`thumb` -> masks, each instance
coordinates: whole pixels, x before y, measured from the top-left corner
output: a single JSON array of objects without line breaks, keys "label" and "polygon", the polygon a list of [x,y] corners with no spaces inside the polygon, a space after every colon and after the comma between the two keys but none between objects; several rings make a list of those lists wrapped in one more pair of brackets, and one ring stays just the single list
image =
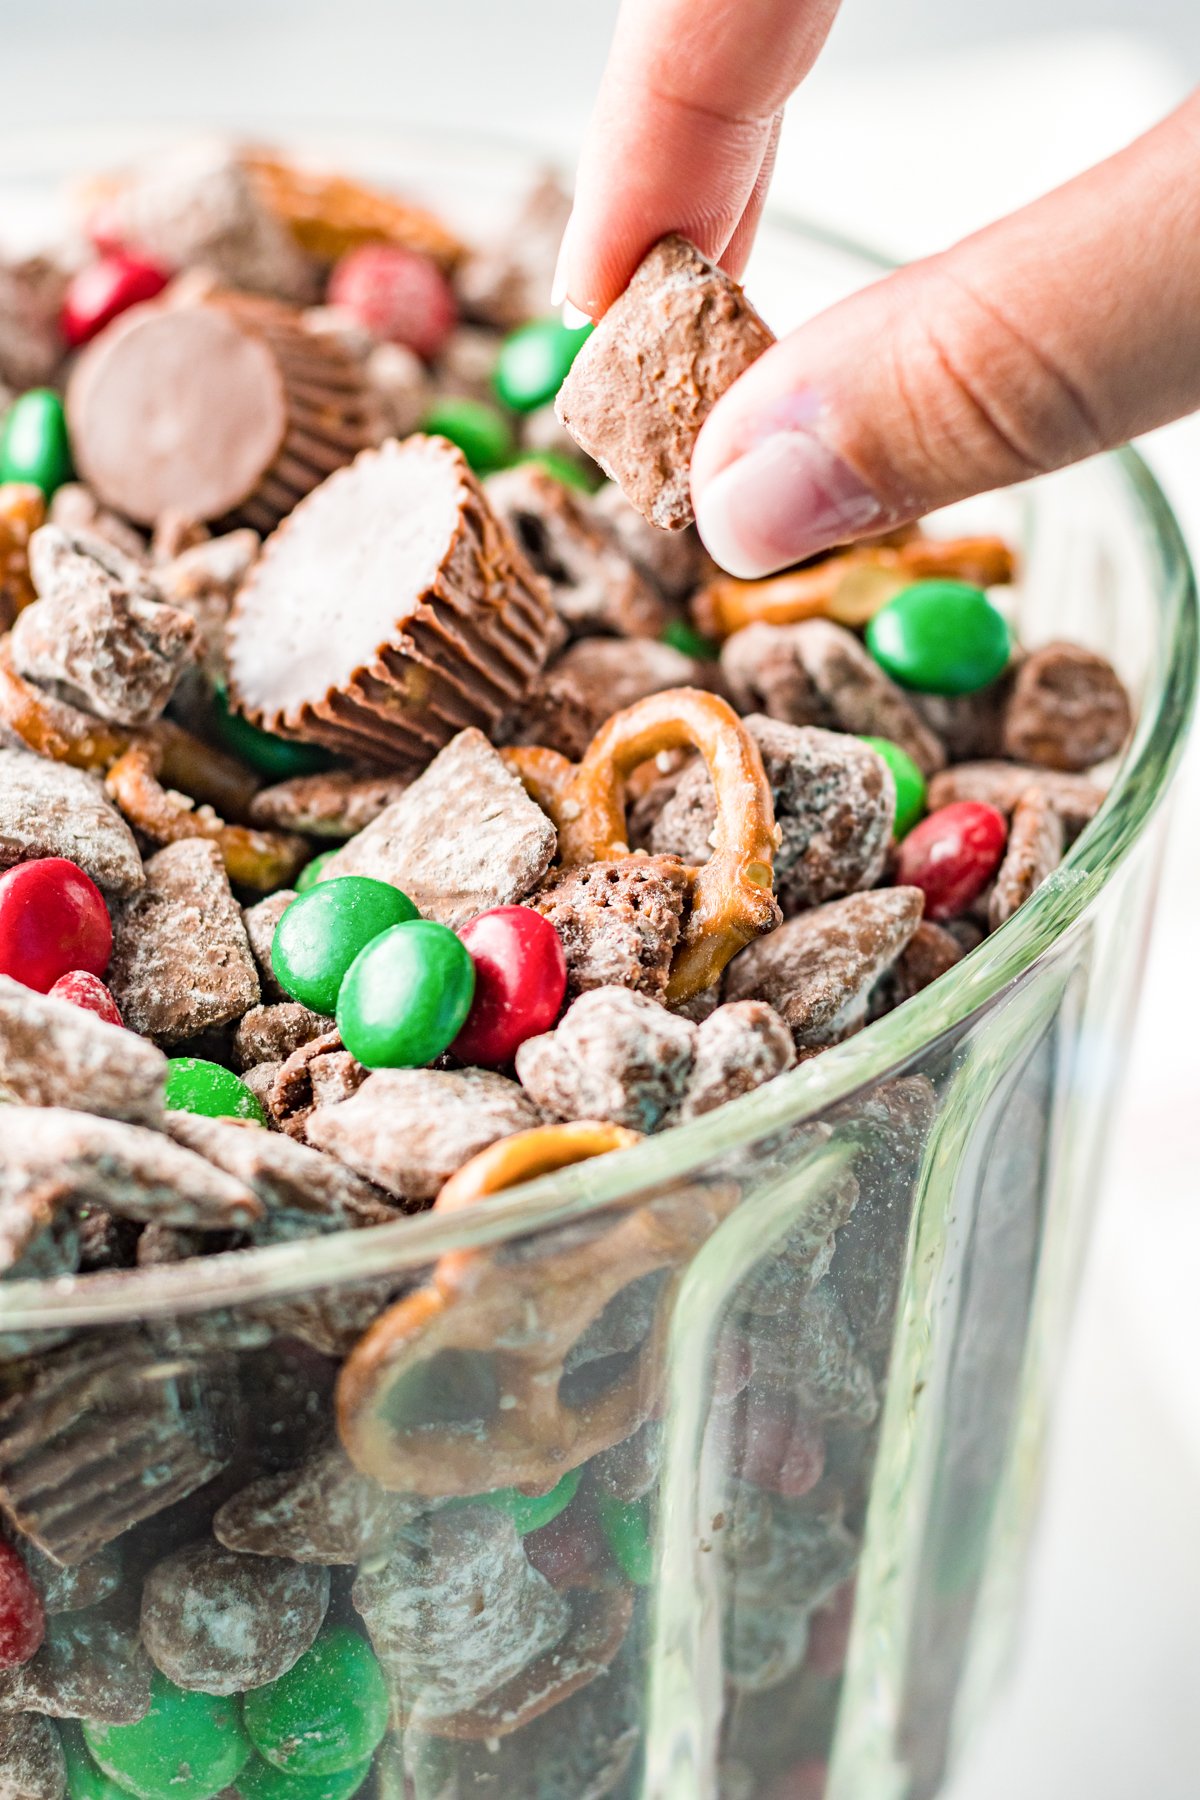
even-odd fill
[{"label": "thumb", "polygon": [[773,347],[724,395],[704,425],[692,463],[692,489],[700,532],[713,557],[734,575],[753,578],[961,499],[1080,459],[1200,406],[1200,101],[1198,93],[1180,111],[1113,160],[940,256],[905,269],[832,308]]}]

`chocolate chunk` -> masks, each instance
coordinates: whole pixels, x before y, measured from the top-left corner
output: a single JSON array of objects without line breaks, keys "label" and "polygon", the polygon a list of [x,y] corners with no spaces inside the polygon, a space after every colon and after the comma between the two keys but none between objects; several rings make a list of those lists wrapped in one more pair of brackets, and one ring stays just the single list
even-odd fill
[{"label": "chocolate chunk", "polygon": [[574,636],[611,633],[618,636],[657,638],[668,617],[661,598],[622,549],[612,531],[583,494],[573,491],[537,463],[527,462],[490,477],[485,484],[485,494],[547,587],[558,615]]},{"label": "chocolate chunk", "polygon": [[146,584],[141,566],[129,564],[101,540],[68,534],[57,526],[45,526],[35,534],[30,547],[30,567],[40,598],[21,613],[10,640],[14,667],[29,680],[55,686],[64,699],[105,720],[128,725],[145,725],[160,717],[185,669],[195,661],[200,641],[191,614],[159,602]]},{"label": "chocolate chunk", "polygon": [[556,620],[544,586],[493,513],[460,451],[443,439],[418,435],[364,453],[310,494],[272,535],[238,598],[230,622],[227,645],[233,697],[251,721],[270,730],[310,738],[381,766],[406,768],[424,762],[466,725],[490,729],[522,703],[548,652]]},{"label": "chocolate chunk", "polygon": [[403,795],[327,864],[321,879],[354,874],[386,881],[404,890],[423,915],[456,929],[484,910],[523,900],[547,871],[556,849],[556,832],[548,819],[528,796],[480,731],[472,729],[459,733]]},{"label": "chocolate chunk", "polygon": [[466,1506],[430,1514],[382,1567],[362,1570],[352,1593],[394,1698],[394,1706],[408,1726],[424,1730],[464,1713],[561,1641],[572,1618],[569,1603],[532,1567],[512,1521],[492,1507]]},{"label": "chocolate chunk", "polygon": [[109,804],[100,781],[78,769],[34,755],[23,749],[0,747],[0,869],[44,857],[63,857],[79,865],[107,895],[130,895],[143,885],[142,862],[132,833],[121,815]]},{"label": "chocolate chunk", "polygon": [[314,775],[297,777],[260,791],[255,795],[248,812],[252,823],[324,838],[347,839],[369,826],[413,784],[411,775],[361,775],[350,771],[338,770]]},{"label": "chocolate chunk", "polygon": [[609,524],[626,554],[656,588],[670,600],[681,600],[695,587],[710,565],[695,529],[669,533],[661,531],[632,506],[616,484],[609,482],[594,496],[593,507]]},{"label": "chocolate chunk", "polygon": [[182,1547],[155,1565],[146,1577],[141,1604],[142,1643],[156,1667],[181,1689],[215,1695],[234,1695],[263,1686],[285,1674],[311,1647],[324,1620],[330,1597],[329,1572],[277,1556],[243,1556],[210,1540]]},{"label": "chocolate chunk", "polygon": [[1013,915],[1061,862],[1064,845],[1064,823],[1045,791],[1030,788],[1017,804],[1012,813],[1007,844],[988,902],[988,918],[991,928],[995,929]]},{"label": "chocolate chunk", "polygon": [[612,640],[588,637],[572,645],[549,666],[533,690],[513,732],[517,741],[543,745],[578,761],[602,724],[615,712],[649,695],[677,687],[710,685],[707,667],[669,646],[650,639]]},{"label": "chocolate chunk", "polygon": [[[761,751],[781,836],[774,863],[776,895],[786,916],[851,892],[872,887],[880,879],[891,844],[895,805],[895,783],[881,757],[853,736],[811,728],[796,727],[755,713],[743,721]],[[706,767],[696,763],[683,773],[650,832],[651,847],[659,854],[676,856],[693,866],[704,863],[711,853],[711,837],[716,821],[716,801]]]},{"label": "chocolate chunk", "polygon": [[1128,738],[1133,722],[1129,697],[1117,673],[1107,659],[1072,643],[1053,642],[1031,653],[1018,670],[1003,720],[1003,750],[1012,759],[1062,771],[1084,771],[1116,754]]},{"label": "chocolate chunk", "polygon": [[167,1060],[159,1050],[132,1032],[110,1024],[82,1007],[38,992],[0,975],[0,1092],[30,1106],[64,1106],[152,1127],[162,1122]]},{"label": "chocolate chunk", "polygon": [[866,1022],[870,989],[906,946],[921,919],[923,897],[919,889],[898,887],[849,896],[798,915],[739,954],[729,966],[724,991],[729,1000],[760,998],[774,1006],[790,1026],[797,1049],[822,1048],[852,1034]]},{"label": "chocolate chunk", "polygon": [[637,857],[551,871],[529,903],[552,924],[563,942],[568,971],[568,995],[573,998],[590,989],[607,986],[624,986],[660,999],[665,992],[688,891],[687,871],[670,857]]},{"label": "chocolate chunk", "polygon": [[488,1071],[474,1069],[461,1072],[422,1070],[380,1070],[370,1075],[355,1094],[338,1105],[321,1105],[307,1121],[308,1142],[332,1154],[384,1190],[407,1201],[431,1200],[454,1172],[472,1156],[498,1140],[543,1122],[538,1108],[515,1083]]},{"label": "chocolate chunk", "polygon": [[381,1192],[338,1161],[281,1135],[235,1121],[185,1113],[171,1113],[168,1118],[169,1133],[178,1142],[251,1190],[263,1204],[263,1214],[251,1228],[257,1240],[273,1241],[389,1222],[399,1215]]},{"label": "chocolate chunk", "polygon": [[120,1596],[88,1610],[48,1619],[45,1641],[33,1659],[20,1667],[0,1673],[0,1714],[42,1713],[58,1719],[76,1719],[120,1725],[136,1723],[145,1716],[150,1707],[152,1667],[139,1641],[136,1618],[131,1617],[127,1596]]},{"label": "chocolate chunk", "polygon": [[693,521],[688,468],[699,431],[716,400],[775,340],[735,282],[682,237],[668,236],[647,254],[623,295],[611,307],[579,353],[555,403],[558,416],[576,440],[620,486],[636,509],[660,529],[678,530]]},{"label": "chocolate chunk", "polygon": [[560,1119],[600,1119],[650,1133],[665,1124],[681,1102],[693,1066],[698,1027],[641,995],[622,987],[601,987],[584,994],[571,1005],[555,1031],[525,1041],[517,1052],[516,1067],[520,1080],[538,1104]]},{"label": "chocolate chunk", "polygon": [[218,845],[204,839],[186,839],[160,849],[145,865],[145,887],[113,912],[114,944],[107,980],[128,1027],[171,1046],[241,1016],[261,1000],[258,976],[240,911],[234,899]]},{"label": "chocolate chunk", "polygon": [[0,1737],[0,1800],[66,1800],[66,1763],[58,1731],[48,1718],[31,1712],[8,1720]]},{"label": "chocolate chunk", "polygon": [[258,973],[263,999],[269,1001],[286,1001],[290,999],[274,976],[271,959],[271,954],[275,930],[279,920],[296,895],[293,889],[280,889],[262,900],[243,909],[242,919]]},{"label": "chocolate chunk", "polygon": [[283,1062],[299,1048],[333,1029],[333,1020],[293,1001],[253,1007],[242,1017],[234,1033],[231,1048],[235,1069],[244,1070],[266,1061]]},{"label": "chocolate chunk", "polygon": [[376,1563],[397,1534],[432,1503],[423,1498],[390,1493],[356,1469],[336,1443],[316,1452],[294,1469],[261,1478],[228,1500],[215,1515],[212,1528],[219,1541],[231,1549],[259,1556],[286,1556],[297,1564],[349,1565]]},{"label": "chocolate chunk", "polygon": [[848,733],[889,738],[907,752],[926,775],[945,767],[946,751],[917,710],[912,699],[884,673],[851,631],[826,619],[811,619],[789,625],[752,624],[733,634],[722,649],[721,665],[735,703],[743,713],[758,711],[792,724],[830,727]]},{"label": "chocolate chunk", "polygon": [[1002,812],[1010,816],[1029,790],[1035,789],[1044,794],[1062,818],[1067,841],[1072,841],[1095,815],[1106,796],[1103,788],[1082,775],[1058,772],[1032,766],[995,761],[961,764],[937,774],[930,785],[927,799],[930,812],[957,801],[978,801],[995,806]]},{"label": "chocolate chunk", "polygon": [[790,1028],[772,1007],[761,1001],[749,1000],[721,1005],[698,1025],[693,1066],[679,1113],[680,1121],[697,1117],[762,1085],[795,1065],[796,1057]]}]

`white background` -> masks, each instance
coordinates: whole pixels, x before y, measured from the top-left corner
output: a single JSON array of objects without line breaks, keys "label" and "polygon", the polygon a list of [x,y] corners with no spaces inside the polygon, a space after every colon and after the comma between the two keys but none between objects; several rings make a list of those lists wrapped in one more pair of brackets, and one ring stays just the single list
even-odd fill
[{"label": "white background", "polygon": [[[1192,1800],[1200,1794],[1200,1182],[1197,934],[1200,929],[1200,758],[1193,752],[1177,806],[1158,926],[1059,1418],[1022,1653],[1012,1688],[955,1791],[955,1800]],[[907,256],[938,245],[1111,150],[1149,123],[1200,76],[1200,0],[848,0],[826,57],[790,116],[776,190],[786,204]],[[129,119],[378,125],[419,122],[511,130],[559,145],[578,140],[616,7],[598,0],[208,0],[204,6],[172,0],[0,0],[0,131],[32,134]],[[1200,429],[1193,421],[1157,438],[1149,451],[1200,550]]]}]

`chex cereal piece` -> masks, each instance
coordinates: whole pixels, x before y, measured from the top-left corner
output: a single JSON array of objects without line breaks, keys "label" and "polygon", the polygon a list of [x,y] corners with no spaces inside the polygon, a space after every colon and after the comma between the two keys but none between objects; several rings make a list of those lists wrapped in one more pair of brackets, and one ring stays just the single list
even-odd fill
[{"label": "chex cereal piece", "polygon": [[260,539],[255,531],[245,528],[193,543],[167,561],[155,565],[150,576],[158,599],[192,616],[198,630],[203,664],[210,675],[224,677],[224,631],[234,596],[259,555]]},{"label": "chex cereal piece", "polygon": [[[47,1616],[83,1611],[97,1605],[119,1591],[126,1575],[121,1545],[108,1545],[77,1567],[65,1567],[55,1562],[28,1539],[22,1539],[18,1546],[21,1557],[31,1575]],[[0,1521],[0,1538],[6,1534]]]},{"label": "chex cereal piece", "polygon": [[285,1556],[300,1564],[353,1565],[374,1561],[404,1527],[432,1504],[427,1498],[387,1492],[376,1480],[357,1471],[340,1446],[334,1443],[312,1454],[295,1468],[259,1479],[224,1503],[213,1519],[213,1533],[227,1547],[258,1556]]},{"label": "chex cereal piece", "polygon": [[4,1732],[0,1736],[0,1796],[5,1800],[64,1800],[66,1793],[66,1763],[58,1732],[49,1718],[29,1711],[7,1721]]},{"label": "chex cereal piece", "polygon": [[262,1106],[270,1121],[269,1099],[276,1080],[283,1066],[283,1062],[269,1061],[256,1064],[241,1072],[241,1078]]},{"label": "chex cereal piece", "polygon": [[[118,1596],[91,1609],[49,1619],[45,1640],[33,1659],[20,1667],[0,1673],[0,1715],[38,1713],[61,1719],[82,1719],[110,1724],[133,1724],[145,1716],[150,1707],[152,1666],[141,1645],[135,1614],[131,1614],[127,1596]],[[7,1718],[0,1728],[0,1741],[7,1735],[10,1722]]]},{"label": "chex cereal piece", "polygon": [[236,1695],[280,1678],[310,1649],[325,1618],[331,1594],[328,1570],[279,1557],[245,1557],[210,1540],[183,1546],[157,1563],[148,1573],[141,1596],[142,1644],[157,1668],[181,1689],[215,1695]]},{"label": "chex cereal piece", "polygon": [[306,1121],[307,1141],[335,1156],[389,1194],[411,1201],[431,1200],[462,1163],[498,1140],[543,1122],[540,1110],[516,1083],[489,1071],[396,1070],[376,1070],[344,1103],[320,1106]]},{"label": "chex cereal piece", "polygon": [[[775,892],[785,916],[875,884],[882,873],[891,842],[895,800],[894,780],[880,756],[853,736],[809,727],[798,727],[754,713],[743,721],[762,753],[781,839],[775,858]],[[703,765],[694,765],[683,773],[650,832],[651,849],[694,865],[709,856],[717,809],[710,779]]]},{"label": "chex cereal piece", "polygon": [[780,627],[756,622],[731,635],[722,649],[721,664],[736,705],[744,712],[759,711],[796,725],[824,726],[853,734],[886,737],[906,751],[926,775],[945,767],[945,749],[922,717],[912,699],[886,675],[851,631],[826,619],[814,619]]},{"label": "chex cereal piece", "polygon": [[959,801],[976,801],[992,805],[1009,816],[1031,788],[1043,793],[1062,818],[1067,841],[1072,841],[1095,815],[1105,798],[1105,789],[1083,775],[1049,770],[1031,765],[996,761],[983,761],[958,765],[938,773],[930,784],[927,799],[929,812]]},{"label": "chex cereal piece", "polygon": [[367,1078],[368,1072],[345,1048],[336,1029],[300,1047],[280,1067],[268,1099],[268,1111],[279,1129],[298,1139],[304,1140],[308,1119],[316,1108],[333,1106],[352,1096]]},{"label": "chex cereal piece", "polygon": [[[573,998],[590,989],[611,986],[627,987],[660,999],[665,992],[687,892],[687,870],[674,858],[639,856],[551,871],[529,903],[552,923],[562,940],[567,963],[568,995]],[[703,862],[710,851],[708,845],[697,860]]]},{"label": "chex cereal piece", "polygon": [[67,282],[66,272],[44,255],[33,255],[16,260],[0,259],[0,381],[22,390],[50,380],[63,356],[63,343],[58,325]]},{"label": "chex cereal piece", "polygon": [[407,894],[422,915],[456,929],[480,912],[525,899],[548,869],[558,840],[553,826],[480,731],[472,728],[457,734],[406,792],[327,864],[321,879],[357,874],[392,883]]},{"label": "chex cereal piece", "polygon": [[1014,914],[1061,862],[1064,846],[1064,824],[1044,790],[1030,789],[1018,802],[1012,813],[1006,850],[996,875],[988,903],[988,922],[994,930]]},{"label": "chex cereal piece", "polygon": [[234,607],[226,639],[233,697],[250,720],[272,731],[313,739],[382,766],[405,767],[424,761],[464,726],[492,727],[522,702],[545,659],[557,621],[545,588],[494,513],[460,451],[442,438],[418,435],[362,453],[303,500],[269,538]]},{"label": "chex cereal piece", "polygon": [[146,544],[135,528],[117,514],[104,507],[88,487],[80,482],[70,482],[58,488],[50,501],[46,516],[49,523],[59,526],[71,534],[80,533],[103,540],[137,562],[145,562],[147,558]]},{"label": "chex cereal piece", "polygon": [[820,1048],[849,1036],[866,1022],[870,990],[910,940],[922,916],[923,897],[919,889],[900,887],[875,890],[833,901],[785,921],[775,932],[749,946],[730,965],[724,990],[727,1000],[762,999],[773,1005],[791,1028],[797,1049]]},{"label": "chex cereal piece", "polygon": [[734,1609],[770,1601],[803,1612],[812,1608],[852,1572],[860,1548],[845,1525],[843,1499],[828,1481],[796,1500],[769,1494],[747,1482],[738,1482],[726,1508]]},{"label": "chex cereal piece", "polygon": [[160,850],[146,862],[144,889],[113,911],[114,944],[108,982],[127,1026],[169,1046],[241,1016],[260,1001],[259,980],[246,932],[217,845],[203,839],[185,839]]},{"label": "chex cereal piece", "polygon": [[264,1214],[253,1227],[254,1237],[270,1241],[389,1222],[399,1215],[380,1190],[341,1163],[287,1137],[235,1121],[187,1113],[171,1113],[167,1125],[172,1138],[249,1188],[263,1204]]},{"label": "chex cereal piece", "polygon": [[1001,677],[987,687],[968,694],[951,696],[914,692],[910,696],[916,709],[943,746],[951,763],[1002,756],[1002,736],[1004,717],[1016,672],[1015,660]]},{"label": "chex cereal piece", "polygon": [[394,1698],[394,1705],[407,1726],[425,1730],[465,1712],[562,1640],[570,1624],[571,1607],[530,1563],[512,1521],[492,1507],[466,1506],[432,1513],[382,1567],[362,1570],[352,1593]]},{"label": "chex cereal piece", "polygon": [[242,1016],[234,1033],[231,1047],[234,1066],[241,1071],[266,1061],[283,1062],[303,1045],[333,1029],[333,1020],[293,1001],[255,1006]]},{"label": "chex cereal piece", "polygon": [[955,965],[964,955],[964,947],[946,926],[923,919],[905,947],[891,967],[880,979],[871,995],[870,1016],[875,1019],[924,989]]},{"label": "chex cereal piece", "polygon": [[694,1118],[750,1091],[791,1068],[796,1060],[792,1035],[785,1021],[766,1002],[751,1000],[722,1004],[698,1025],[693,1066],[678,1114],[680,1121]]},{"label": "chex cereal piece", "polygon": [[575,643],[545,669],[520,716],[516,736],[519,742],[542,744],[578,761],[599,728],[612,714],[649,695],[680,687],[706,687],[709,683],[705,665],[666,644],[650,639],[585,638]]},{"label": "chex cereal piece", "polygon": [[1003,718],[1003,750],[1012,759],[1064,771],[1084,771],[1118,753],[1128,737],[1133,723],[1129,697],[1117,673],[1107,659],[1072,643],[1054,642],[1029,654],[1018,670]]},{"label": "chex cereal piece", "polygon": [[0,1092],[31,1106],[63,1106],[151,1127],[162,1123],[166,1065],[163,1053],[134,1033],[106,1022],[88,1009],[34,991],[5,976],[0,976]]},{"label": "chex cereal piece", "polygon": [[552,279],[559,245],[571,210],[571,200],[555,172],[540,174],[496,236],[468,253],[455,272],[455,292],[468,314],[504,331],[521,325],[542,312]]},{"label": "chex cereal piece", "polygon": [[64,698],[107,721],[141,726],[159,718],[185,669],[195,661],[200,643],[196,624],[189,613],[160,602],[146,583],[142,568],[130,564],[102,540],[69,535],[58,526],[45,526],[35,534],[30,547],[30,567],[40,598],[22,612],[13,629],[11,644],[13,665],[26,679],[55,685]]},{"label": "chex cereal piece", "polygon": [[412,785],[413,775],[361,775],[343,769],[296,777],[264,789],[255,795],[248,812],[252,823],[334,839],[349,839],[370,825]]},{"label": "chex cereal piece", "polygon": [[257,970],[263,1000],[282,1002],[290,998],[275,978],[271,960],[271,953],[275,929],[281,917],[296,896],[295,889],[282,888],[242,910],[242,919]]},{"label": "chex cereal piece", "polygon": [[680,532],[665,533],[653,525],[629,502],[616,484],[609,482],[593,499],[594,510],[609,524],[626,554],[663,595],[672,600],[683,600],[702,578],[706,567],[710,567],[698,535],[693,528]]},{"label": "chex cereal piece", "polygon": [[121,815],[110,805],[99,782],[81,770],[31,754],[26,750],[0,747],[0,869],[43,857],[63,857],[78,864],[107,895],[132,895],[143,884],[142,862],[132,833]]},{"label": "chex cereal piece", "polygon": [[484,492],[537,573],[545,580],[556,612],[574,636],[610,632],[619,636],[656,638],[666,622],[666,609],[660,596],[631,561],[604,520],[594,512],[587,497],[572,490],[538,464],[529,461],[488,478]]},{"label": "chex cereal piece", "polygon": [[624,293],[612,306],[579,352],[555,403],[558,417],[578,442],[620,486],[633,505],[660,529],[679,530],[693,521],[689,479],[691,457],[699,431],[716,400],[775,340],[739,286],[682,237],[668,236],[647,254]]},{"label": "chex cereal piece", "polygon": [[554,1031],[525,1041],[516,1055],[517,1076],[536,1102],[558,1119],[602,1119],[647,1133],[661,1127],[681,1101],[694,1063],[697,1026],[674,1015],[657,1003],[625,987],[601,987],[584,994],[571,1005]]},{"label": "chex cereal piece", "polygon": [[815,1421],[843,1420],[862,1425],[871,1423],[878,1411],[878,1397],[869,1367],[860,1355],[847,1317],[828,1277],[815,1287],[792,1312],[773,1318],[768,1327],[751,1325],[747,1331],[753,1359],[754,1383],[772,1386],[793,1400],[805,1416]]}]

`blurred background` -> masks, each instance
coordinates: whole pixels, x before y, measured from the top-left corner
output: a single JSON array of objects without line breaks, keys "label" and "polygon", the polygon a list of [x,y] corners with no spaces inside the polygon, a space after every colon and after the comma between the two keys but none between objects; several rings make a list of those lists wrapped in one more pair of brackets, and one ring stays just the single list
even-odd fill
[{"label": "blurred background", "polygon": [[[1200,1125],[1195,1020],[1200,1009],[1196,895],[1200,894],[1200,752],[1194,747],[1178,793],[1156,937],[1052,1448],[1048,1489],[1019,1661],[1009,1693],[953,1794],[961,1800],[1195,1800],[1200,1791],[1200,1545],[1195,1527],[1200,1490]],[[367,132],[412,123],[519,133],[569,157],[582,130],[617,7],[612,0],[258,0],[44,0],[22,7],[4,5],[0,178],[51,136],[71,139],[80,165],[103,159],[103,130],[136,121],[283,129],[350,124]],[[789,115],[775,189],[777,203],[905,257],[937,247],[1112,151],[1160,116],[1200,79],[1200,3],[1190,0],[847,0],[826,55]],[[1200,553],[1200,423],[1191,420],[1153,438],[1145,448]]]}]

